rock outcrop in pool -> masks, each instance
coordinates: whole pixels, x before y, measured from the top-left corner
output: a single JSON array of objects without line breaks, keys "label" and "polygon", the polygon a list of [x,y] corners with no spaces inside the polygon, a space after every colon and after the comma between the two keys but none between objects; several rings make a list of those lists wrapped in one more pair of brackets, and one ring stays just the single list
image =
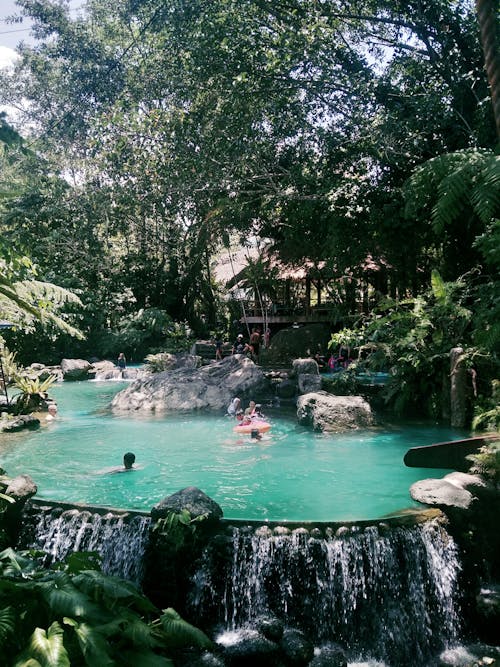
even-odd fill
[{"label": "rock outcrop in pool", "polygon": [[162,372],[136,381],[115,396],[111,404],[112,409],[119,412],[128,411],[156,412],[209,410],[216,411],[224,409],[235,395],[241,398],[253,398],[268,390],[268,384],[260,367],[242,355],[233,355],[213,364],[199,368],[182,368]]}]

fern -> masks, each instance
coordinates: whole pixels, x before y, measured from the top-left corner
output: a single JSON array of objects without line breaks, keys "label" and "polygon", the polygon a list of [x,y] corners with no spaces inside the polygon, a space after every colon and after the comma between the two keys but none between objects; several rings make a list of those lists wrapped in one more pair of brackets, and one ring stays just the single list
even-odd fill
[{"label": "fern", "polygon": [[5,607],[4,609],[0,609],[0,646],[4,645],[9,638],[9,637],[13,635],[15,630],[15,620],[16,616],[12,607]]},{"label": "fern", "polygon": [[431,217],[435,231],[440,233],[460,216],[466,207],[471,207],[483,224],[488,224],[492,218],[498,217],[500,209],[500,157],[485,149],[465,149],[433,158],[417,168],[404,187],[407,214],[413,217],[422,215],[432,207]]}]

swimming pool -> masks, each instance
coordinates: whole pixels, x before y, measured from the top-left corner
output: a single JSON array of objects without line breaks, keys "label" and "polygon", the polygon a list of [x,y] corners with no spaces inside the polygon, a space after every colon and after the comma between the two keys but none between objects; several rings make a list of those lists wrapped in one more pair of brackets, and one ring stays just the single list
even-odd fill
[{"label": "swimming pool", "polygon": [[[271,431],[259,442],[233,433],[234,422],[222,415],[179,414],[162,417],[114,416],[106,409],[114,394],[127,384],[117,381],[62,383],[50,390],[60,406],[58,419],[33,432],[0,437],[0,463],[11,477],[23,473],[30,474],[38,486],[37,498],[105,505],[115,507],[146,510],[163,498],[187,486],[197,486],[220,504],[226,518],[257,520],[328,521],[370,519],[420,506],[411,500],[408,489],[418,479],[443,476],[448,470],[405,468],[402,457],[409,448],[463,437],[465,432],[426,424],[393,425],[343,434],[318,434],[298,425],[292,415],[274,410],[267,413],[272,423]],[[109,468],[122,465],[123,454],[128,451],[135,452],[137,469],[125,474],[108,474]]]}]

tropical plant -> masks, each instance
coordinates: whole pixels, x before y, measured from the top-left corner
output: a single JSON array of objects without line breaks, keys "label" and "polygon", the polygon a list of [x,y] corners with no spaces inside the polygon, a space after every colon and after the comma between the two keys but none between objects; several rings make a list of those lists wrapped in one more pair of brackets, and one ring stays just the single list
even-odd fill
[{"label": "tropical plant", "polygon": [[470,472],[483,475],[489,478],[495,483],[500,481],[500,443],[494,442],[489,444],[482,446],[477,453],[468,455],[466,458],[474,464],[469,468]]},{"label": "tropical plant", "polygon": [[4,375],[7,382],[11,382],[11,379],[19,375],[19,368],[16,360],[17,352],[12,352],[5,347],[2,347],[1,342],[1,336],[0,338],[0,349],[1,361],[3,368]]},{"label": "tropical plant", "polygon": [[207,648],[212,645],[207,636],[198,629],[182,620],[174,610],[168,609],[162,613],[129,582],[105,575],[95,569],[96,554],[73,553],[65,562],[47,569],[41,566],[42,552],[25,552],[17,553],[9,548],[0,553],[0,637],[3,664],[18,667],[32,665],[59,666],[74,665],[105,666],[118,665],[131,666],[172,667],[173,663],[168,657],[173,648],[191,646]]},{"label": "tropical plant", "polygon": [[52,323],[60,330],[78,338],[83,338],[82,332],[57,315],[56,311],[66,304],[73,304],[82,305],[80,299],[72,292],[56,285],[31,278],[24,280],[16,280],[12,275],[12,268],[8,266],[6,261],[0,255],[0,316],[22,329],[27,330],[31,328],[36,320],[46,323]]},{"label": "tropical plant", "polygon": [[[469,296],[468,284],[463,280],[445,282],[435,270],[432,274],[431,288],[418,297],[402,300],[383,298],[371,314],[362,321],[358,329],[341,331],[331,340],[361,340],[362,364],[369,370],[390,370],[392,376],[382,392],[388,406],[399,414],[417,411],[426,415],[440,417],[443,406],[443,384],[449,375],[449,353],[451,348],[465,343],[468,339],[472,313],[464,304]],[[471,345],[466,352],[467,358],[474,356],[475,350]]]},{"label": "tropical plant", "polygon": [[21,391],[17,396],[15,402],[15,410],[16,414],[26,414],[32,411],[40,408],[42,403],[48,399],[48,390],[57,380],[57,376],[51,375],[42,380],[38,377],[34,378],[24,375],[18,375],[15,379],[14,386]]},{"label": "tropical plant", "polygon": [[496,379],[491,382],[491,396],[487,397],[481,397],[474,409],[474,416],[471,427],[475,430],[500,431],[500,380]]}]

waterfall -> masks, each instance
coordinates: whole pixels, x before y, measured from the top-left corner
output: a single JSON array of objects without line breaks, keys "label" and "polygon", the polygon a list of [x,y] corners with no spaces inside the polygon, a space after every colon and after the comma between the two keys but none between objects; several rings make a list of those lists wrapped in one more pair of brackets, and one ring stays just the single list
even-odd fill
[{"label": "waterfall", "polygon": [[61,512],[55,511],[51,508],[39,508],[35,515],[29,543],[23,546],[42,550],[46,552],[53,561],[62,561],[69,553],[77,551],[94,551],[100,555],[102,571],[106,574],[124,578],[137,584],[141,583],[143,572],[143,558],[149,535],[150,518],[143,516],[117,515],[110,512],[104,515],[73,509]]},{"label": "waterfall", "polygon": [[431,521],[411,527],[372,526],[365,529],[326,529],[324,536],[301,528],[293,531],[264,529],[256,530],[234,528],[225,554],[219,549],[207,549],[194,579],[194,589],[189,603],[198,618],[211,617],[231,631],[250,625],[260,616],[272,615],[282,619],[287,625],[298,627],[317,642],[335,641],[343,646],[352,659],[368,656],[384,661],[393,666],[426,665],[430,655],[455,642],[460,627],[456,598],[459,567],[456,545],[438,521]]}]

